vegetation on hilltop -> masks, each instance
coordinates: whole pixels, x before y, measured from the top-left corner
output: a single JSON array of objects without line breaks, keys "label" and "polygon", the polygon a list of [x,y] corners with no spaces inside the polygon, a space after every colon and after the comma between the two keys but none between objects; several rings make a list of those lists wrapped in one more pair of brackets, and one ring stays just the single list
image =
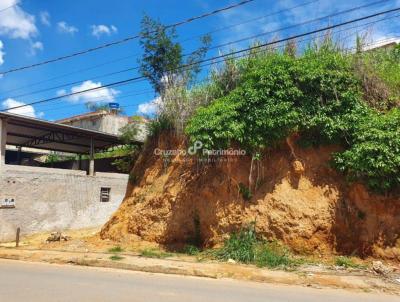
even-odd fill
[{"label": "vegetation on hilltop", "polygon": [[192,69],[181,69],[189,62],[194,62],[205,55],[209,41],[205,38],[201,47],[184,61],[179,42],[173,42],[177,35],[172,29],[169,33],[162,25],[145,17],[142,40],[145,51],[141,71],[150,81],[160,95],[162,100],[156,120],[151,125],[153,134],[159,132],[163,127],[174,128],[181,134],[183,129],[191,141],[201,140],[204,148],[216,149],[229,147],[233,142],[247,149],[256,161],[264,149],[274,147],[293,134],[299,135],[302,145],[341,144],[345,151],[333,155],[333,165],[351,180],[364,182],[372,189],[383,192],[400,188],[400,115],[399,110],[400,88],[400,47],[362,52],[359,43],[357,52],[351,53],[342,49],[328,34],[322,43],[312,43],[299,54],[294,41],[290,41],[283,51],[267,48],[256,51],[250,51],[247,57],[237,59],[228,57],[223,65],[211,71],[206,84],[193,85],[200,68],[195,64]]}]

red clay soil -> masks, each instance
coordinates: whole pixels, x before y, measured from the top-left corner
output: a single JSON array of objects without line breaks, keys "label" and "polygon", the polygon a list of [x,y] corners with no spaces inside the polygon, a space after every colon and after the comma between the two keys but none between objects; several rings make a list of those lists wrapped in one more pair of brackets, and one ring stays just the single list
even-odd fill
[{"label": "red clay soil", "polygon": [[329,255],[333,253],[375,257],[400,261],[400,196],[381,196],[370,193],[360,184],[347,185],[342,176],[332,169],[329,164],[332,152],[340,150],[337,146],[329,146],[303,149],[289,142],[276,149],[265,153],[261,162],[253,167],[251,181],[256,188],[250,200],[245,199],[240,189],[243,185],[249,187],[249,179],[251,160],[249,156],[225,157],[216,162],[205,164],[189,156],[177,155],[168,158],[153,154],[154,149],[187,149],[185,142],[180,141],[172,135],[164,134],[148,144],[132,171],[125,199],[117,211],[103,228],[100,234],[101,238],[119,241],[134,241],[142,239],[163,244],[181,244],[199,239],[203,245],[208,247],[220,244],[229,234],[255,221],[257,231],[266,238],[280,240],[297,252]]}]

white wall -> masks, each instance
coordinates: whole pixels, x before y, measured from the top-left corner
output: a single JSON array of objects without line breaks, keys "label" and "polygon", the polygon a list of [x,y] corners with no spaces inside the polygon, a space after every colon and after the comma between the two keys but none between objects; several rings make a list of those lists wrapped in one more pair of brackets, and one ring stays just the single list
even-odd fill
[{"label": "white wall", "polygon": [[[21,235],[25,235],[40,232],[100,226],[104,224],[114,211],[118,208],[124,197],[129,175],[109,173],[96,173],[96,176],[87,176],[84,171],[79,171],[34,167],[6,165],[0,168],[0,200],[7,198],[15,198],[16,208],[0,208],[0,241],[14,240],[17,227],[21,227]],[[104,203],[100,202],[100,187],[111,187],[111,202]]]}]

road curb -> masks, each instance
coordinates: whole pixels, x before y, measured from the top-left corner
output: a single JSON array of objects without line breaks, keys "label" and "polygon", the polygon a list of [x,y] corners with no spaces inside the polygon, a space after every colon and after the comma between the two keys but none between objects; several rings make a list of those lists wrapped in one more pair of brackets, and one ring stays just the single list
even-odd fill
[{"label": "road curb", "polygon": [[400,286],[376,276],[365,275],[359,276],[346,274],[343,272],[335,274],[301,271],[285,271],[262,269],[251,266],[224,263],[190,262],[180,261],[168,259],[161,259],[147,258],[122,254],[123,258],[119,261],[114,261],[110,260],[110,254],[106,253],[73,253],[47,250],[27,250],[4,248],[0,248],[0,258],[13,260],[17,260],[63,264],[120,269],[143,272],[212,278],[214,279],[227,278],[250,281],[280,284],[291,285],[297,285],[318,288],[337,288],[354,290],[364,292],[382,292],[399,295],[400,293]]}]

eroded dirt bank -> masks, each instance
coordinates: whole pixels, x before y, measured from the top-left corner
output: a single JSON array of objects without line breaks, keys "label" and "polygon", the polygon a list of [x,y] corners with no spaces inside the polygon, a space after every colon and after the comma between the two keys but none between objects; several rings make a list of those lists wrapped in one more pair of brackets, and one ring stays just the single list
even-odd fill
[{"label": "eroded dirt bank", "polygon": [[370,193],[360,184],[346,185],[343,177],[330,167],[329,161],[332,153],[339,149],[334,146],[302,149],[295,144],[292,151],[287,143],[271,152],[264,153],[260,164],[253,166],[252,181],[258,186],[250,200],[246,200],[240,187],[249,186],[249,176],[251,161],[249,156],[226,157],[225,160],[210,164],[201,164],[192,157],[177,156],[165,157],[154,154],[153,149],[186,149],[185,143],[178,141],[174,136],[165,134],[147,145],[132,171],[125,200],[100,233],[101,238],[121,241],[142,239],[163,244],[181,244],[191,242],[199,242],[205,246],[213,246],[221,243],[227,234],[255,221],[257,231],[268,239],[279,239],[297,252],[305,253],[330,254],[335,253],[377,257],[400,261],[400,196],[381,196]]}]

